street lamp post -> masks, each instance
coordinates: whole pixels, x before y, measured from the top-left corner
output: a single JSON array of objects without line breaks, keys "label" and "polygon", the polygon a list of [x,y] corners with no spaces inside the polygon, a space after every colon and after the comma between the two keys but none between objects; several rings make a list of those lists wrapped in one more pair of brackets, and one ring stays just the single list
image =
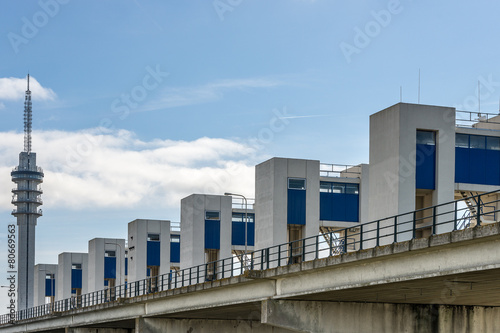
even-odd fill
[{"label": "street lamp post", "polygon": [[227,192],[223,194],[226,196],[236,196],[241,197],[244,199],[245,205],[245,209],[244,234],[245,242],[244,259],[243,266],[244,264],[244,269],[247,270],[247,230],[248,224],[247,226],[248,220],[248,212],[247,199],[244,195]]}]

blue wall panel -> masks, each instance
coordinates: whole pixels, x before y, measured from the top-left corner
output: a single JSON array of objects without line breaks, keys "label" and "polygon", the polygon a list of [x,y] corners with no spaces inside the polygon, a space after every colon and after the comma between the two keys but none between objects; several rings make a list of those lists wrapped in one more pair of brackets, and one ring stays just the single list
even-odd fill
[{"label": "blue wall panel", "polygon": [[[244,246],[245,244],[245,239],[244,235],[245,229],[245,223],[243,222],[232,222],[232,245],[239,245]],[[247,223],[247,245],[250,246],[254,246],[254,243],[255,223]]]},{"label": "blue wall panel", "polygon": [[170,262],[173,263],[179,263],[180,261],[180,242],[174,243],[176,242],[171,242],[170,245]]},{"label": "blue wall panel", "polygon": [[[470,171],[469,182],[476,184],[488,184],[485,173],[486,173],[486,149],[469,149],[470,163],[469,162],[470,167]],[[498,166],[497,169],[498,171]]]},{"label": "blue wall panel", "polygon": [[128,258],[125,258],[125,275],[128,275]]},{"label": "blue wall panel", "polygon": [[247,245],[250,246],[254,246],[255,241],[255,223],[247,223]]},{"label": "blue wall panel", "polygon": [[46,279],[45,282],[45,296],[48,297],[55,296],[55,279]]},{"label": "blue wall panel", "polygon": [[80,269],[72,269],[71,276],[71,288],[82,288],[82,270]]},{"label": "blue wall panel", "polygon": [[345,221],[352,222],[359,222],[359,195],[353,194],[345,194]]},{"label": "blue wall panel", "polygon": [[435,175],[436,153],[436,145],[416,144],[416,187],[418,189],[435,189]]},{"label": "blue wall panel", "polygon": [[488,183],[492,185],[500,185],[500,150],[486,150],[486,158],[485,162],[486,178]]},{"label": "blue wall panel", "polygon": [[302,190],[288,189],[287,215],[287,223],[289,224],[302,225],[306,225],[306,191]]},{"label": "blue wall panel", "polygon": [[459,141],[455,150],[455,182],[460,183],[465,183],[500,186],[500,141],[498,137],[457,134]]},{"label": "blue wall panel", "polygon": [[469,183],[470,181],[469,174],[470,176],[470,170],[469,159],[470,161],[469,152],[470,148],[455,147],[455,182],[460,183]]},{"label": "blue wall panel", "polygon": [[160,244],[162,244],[158,241],[148,241],[147,244],[147,266],[160,266]]},{"label": "blue wall panel", "polygon": [[338,221],[359,222],[359,194],[335,193],[320,192],[320,220]]},{"label": "blue wall panel", "polygon": [[107,279],[116,279],[116,257],[105,257],[104,260],[104,278]]},{"label": "blue wall panel", "polygon": [[220,249],[220,221],[216,220],[205,220],[205,249]]}]

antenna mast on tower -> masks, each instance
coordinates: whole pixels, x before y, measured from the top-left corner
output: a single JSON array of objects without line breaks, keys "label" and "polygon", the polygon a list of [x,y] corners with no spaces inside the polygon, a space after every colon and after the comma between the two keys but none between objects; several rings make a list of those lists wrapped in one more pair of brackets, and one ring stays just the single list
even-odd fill
[{"label": "antenna mast on tower", "polygon": [[24,152],[31,154],[31,147],[32,117],[32,111],[31,92],[29,88],[29,79],[30,77],[28,73],[27,80],[27,89],[25,93],[24,112]]}]

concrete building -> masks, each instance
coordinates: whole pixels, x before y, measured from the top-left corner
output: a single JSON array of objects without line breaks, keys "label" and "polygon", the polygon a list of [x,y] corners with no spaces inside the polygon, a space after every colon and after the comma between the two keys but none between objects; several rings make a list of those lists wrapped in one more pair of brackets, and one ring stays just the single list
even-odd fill
[{"label": "concrete building", "polygon": [[[368,187],[368,165],[348,166],[322,164],[318,161],[297,159],[279,158],[273,158],[256,166],[256,179],[255,186],[256,200],[255,207],[256,229],[255,236],[257,250],[293,241],[287,258],[282,258],[282,264],[287,261],[296,263],[308,258],[307,252],[314,240],[310,240],[303,243],[300,239],[316,236],[321,232],[327,238],[343,239],[352,235],[337,234],[336,230],[352,227],[352,233],[355,234],[357,225],[367,217]],[[270,260],[276,264],[276,259],[271,256]],[[366,201],[361,201],[359,197],[363,197]]]},{"label": "concrete building", "polygon": [[170,221],[166,220],[154,220],[136,219],[128,224],[128,273],[127,278],[128,282],[132,282],[169,273],[170,269]]},{"label": "concrete building", "polygon": [[36,153],[31,151],[32,111],[31,92],[29,88],[29,74],[27,80],[27,89],[25,94],[24,109],[24,151],[19,154],[19,165],[11,172],[12,180],[17,186],[12,191],[13,195],[12,202],[16,207],[11,214],[17,218],[18,232],[18,246],[17,257],[19,258],[18,265],[18,300],[17,304],[19,311],[33,306],[34,285],[35,245],[35,229],[38,217],[42,216],[42,210],[38,208],[42,203],[41,196],[42,192],[40,185],[43,181],[44,176],[43,171],[36,163]]},{"label": "concrete building", "polygon": [[96,291],[114,287],[120,285],[125,284],[125,239],[95,238],[90,240],[88,246],[88,292]]},{"label": "concrete building", "polygon": [[45,304],[54,302],[56,298],[57,289],[56,284],[58,272],[58,266],[54,264],[37,264],[34,268],[34,306],[44,305]]},{"label": "concrete building", "polygon": [[[267,252],[263,249],[291,242],[280,256],[281,265],[299,263],[314,258],[315,237],[321,234],[338,254],[375,246],[375,224],[362,228],[362,222],[380,221],[380,237],[397,230],[396,236],[376,240],[382,245],[454,230],[457,217],[452,215],[454,207],[444,206],[431,210],[427,207],[463,198],[463,214],[476,215],[483,224],[500,220],[495,211],[500,209],[499,195],[495,193],[479,202],[473,195],[497,190],[500,185],[500,116],[460,111],[447,107],[399,103],[370,116],[369,164],[348,165],[328,164],[313,160],[274,157],[257,165],[255,171],[255,203],[245,207],[234,198],[226,195],[193,194],[181,200],[181,221],[176,223],[165,220],[134,220],[128,224],[128,240],[96,238],[89,241],[89,253],[61,253],[57,265],[37,265],[32,278],[29,274],[30,263],[34,258],[34,227],[38,216],[43,173],[36,165],[36,153],[23,152],[20,156],[20,166],[11,174],[18,187],[13,190],[20,235],[20,253],[28,260],[20,264],[20,279],[34,286],[35,304],[43,304],[54,297],[58,300],[166,274],[201,265],[201,282],[220,278],[221,264],[206,265],[222,259],[229,259],[230,272],[237,270],[237,260],[242,260],[245,251],[258,250],[255,263],[272,263],[261,268],[274,268],[277,264],[277,252]],[[407,212],[411,214],[393,219],[386,219]],[[475,225],[471,219],[463,228]],[[446,222],[433,227],[432,221]],[[23,297],[27,305],[30,297]]]},{"label": "concrete building", "polygon": [[[227,258],[231,257],[231,235],[232,213],[232,198],[227,196],[198,194],[193,194],[181,200],[181,263],[180,268],[183,269],[216,261],[223,258]],[[213,268],[207,270],[206,275],[206,279],[215,279]]]},{"label": "concrete building", "polygon": [[72,298],[76,298],[79,296],[88,292],[88,279],[86,278],[88,275],[88,253],[76,253],[64,252],[58,255],[58,271],[56,284],[57,284],[56,300],[60,300]]}]

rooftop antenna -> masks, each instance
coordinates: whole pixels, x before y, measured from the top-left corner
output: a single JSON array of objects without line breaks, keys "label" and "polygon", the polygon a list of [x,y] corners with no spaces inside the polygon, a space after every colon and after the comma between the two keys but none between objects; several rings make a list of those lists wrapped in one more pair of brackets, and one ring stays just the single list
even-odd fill
[{"label": "rooftop antenna", "polygon": [[418,83],[418,104],[420,104],[420,68],[419,68]]},{"label": "rooftop antenna", "polygon": [[402,86],[400,86],[400,102],[402,102]]},{"label": "rooftop antenna", "polygon": [[481,96],[480,91],[480,82],[478,79],[478,116],[481,117],[481,107],[480,94]]},{"label": "rooftop antenna", "polygon": [[31,147],[32,117],[32,111],[31,92],[29,88],[29,80],[30,76],[28,72],[27,79],[27,89],[25,93],[24,114],[24,151],[29,154],[31,153]]}]

